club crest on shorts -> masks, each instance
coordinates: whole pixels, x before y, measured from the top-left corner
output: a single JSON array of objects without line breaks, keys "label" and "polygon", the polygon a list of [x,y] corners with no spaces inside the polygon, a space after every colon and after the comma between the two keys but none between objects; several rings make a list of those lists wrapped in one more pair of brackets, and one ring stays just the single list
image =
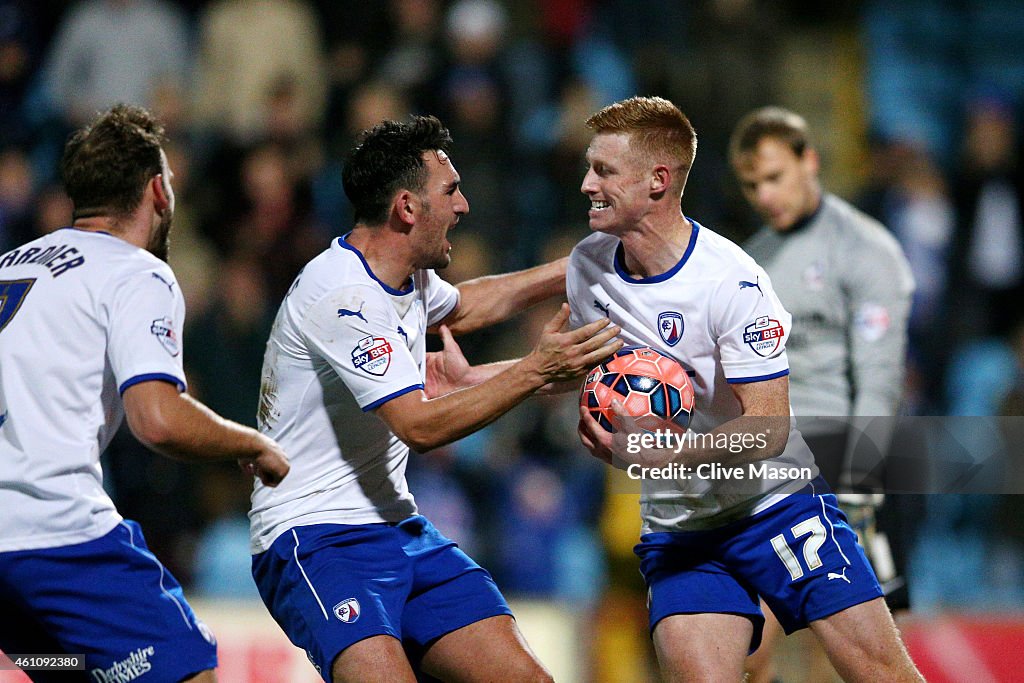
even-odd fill
[{"label": "club crest on shorts", "polygon": [[779,347],[784,336],[784,330],[780,322],[767,316],[761,316],[744,328],[743,341],[756,353],[762,357],[767,357],[773,354]]},{"label": "club crest on shorts", "polygon": [[180,352],[180,348],[178,338],[174,330],[173,321],[166,317],[152,321],[150,331],[172,357],[177,357]]},{"label": "club crest on shorts", "polygon": [[374,376],[383,376],[389,368],[391,357],[393,350],[391,344],[384,338],[368,336],[360,340],[358,344],[351,352],[354,367]]},{"label": "club crest on shorts", "polygon": [[684,327],[683,318],[680,313],[672,311],[667,311],[659,314],[658,321],[658,330],[663,341],[670,346],[674,346],[678,343],[682,336]]},{"label": "club crest on shorts", "polygon": [[334,606],[332,611],[337,618],[344,623],[353,623],[357,621],[361,613],[361,608],[357,598],[348,598]]}]

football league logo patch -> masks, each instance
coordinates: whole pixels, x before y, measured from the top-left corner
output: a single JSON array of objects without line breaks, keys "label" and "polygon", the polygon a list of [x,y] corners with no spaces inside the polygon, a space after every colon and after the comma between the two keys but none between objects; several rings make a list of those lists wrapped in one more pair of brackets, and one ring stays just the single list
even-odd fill
[{"label": "football league logo patch", "polygon": [[658,321],[658,330],[663,341],[670,346],[675,346],[680,340],[682,336],[684,327],[683,318],[680,313],[672,311],[667,311],[659,314]]},{"label": "football league logo patch", "polygon": [[351,353],[354,367],[374,376],[384,376],[390,365],[391,355],[393,351],[391,344],[385,338],[368,336],[360,340],[357,346]]},{"label": "football league logo patch", "polygon": [[743,340],[755,353],[762,357],[767,357],[773,354],[778,349],[785,334],[783,327],[778,320],[764,316],[760,316],[752,323],[746,326],[744,331]]},{"label": "football league logo patch", "polygon": [[353,623],[357,621],[361,613],[361,608],[357,598],[349,598],[339,603],[333,607],[333,612],[336,617],[344,623]]},{"label": "football league logo patch", "polygon": [[150,331],[172,357],[177,357],[180,352],[180,348],[178,338],[174,330],[172,320],[167,317],[155,320],[151,324]]},{"label": "football league logo patch", "polygon": [[870,343],[876,342],[886,335],[891,323],[891,317],[886,306],[869,302],[862,305],[855,314],[853,324],[854,328],[860,337]]}]

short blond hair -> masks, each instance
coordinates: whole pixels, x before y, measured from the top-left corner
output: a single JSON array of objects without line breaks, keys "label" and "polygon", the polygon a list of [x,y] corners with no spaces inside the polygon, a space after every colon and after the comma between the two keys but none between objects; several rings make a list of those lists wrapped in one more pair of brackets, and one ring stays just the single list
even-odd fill
[{"label": "short blond hair", "polygon": [[650,158],[668,157],[677,162],[683,185],[695,158],[697,139],[695,131],[689,120],[671,101],[658,97],[641,97],[637,96],[614,103],[602,109],[587,119],[586,125],[596,133],[624,133],[629,135],[631,149],[639,155]]}]

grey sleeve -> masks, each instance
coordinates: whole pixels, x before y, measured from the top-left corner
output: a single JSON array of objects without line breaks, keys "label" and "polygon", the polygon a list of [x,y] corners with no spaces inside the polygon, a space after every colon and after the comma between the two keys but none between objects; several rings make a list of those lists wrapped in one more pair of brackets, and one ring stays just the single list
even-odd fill
[{"label": "grey sleeve", "polygon": [[896,414],[902,393],[909,318],[914,284],[909,264],[898,243],[890,234],[881,229],[870,231],[866,238],[848,246],[843,285],[849,322],[848,339],[850,354],[850,369],[853,398],[852,416],[883,416]]}]

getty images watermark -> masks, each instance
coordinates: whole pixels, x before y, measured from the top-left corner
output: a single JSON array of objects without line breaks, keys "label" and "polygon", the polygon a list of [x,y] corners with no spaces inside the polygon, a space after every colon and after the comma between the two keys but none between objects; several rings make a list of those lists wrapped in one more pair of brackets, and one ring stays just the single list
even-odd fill
[{"label": "getty images watermark", "polygon": [[[813,478],[812,467],[781,467],[763,460],[737,465],[725,465],[717,462],[703,463],[695,466],[672,462],[659,467],[644,467],[638,464],[630,464],[625,471],[631,479],[661,479],[723,481],[756,480],[790,480],[797,479],[809,481]],[[768,433],[698,433],[691,431],[682,434],[666,429],[628,434],[626,451],[634,456],[644,450],[657,450],[670,451],[676,456],[686,449],[727,451],[733,453],[766,448],[768,444]]]}]

